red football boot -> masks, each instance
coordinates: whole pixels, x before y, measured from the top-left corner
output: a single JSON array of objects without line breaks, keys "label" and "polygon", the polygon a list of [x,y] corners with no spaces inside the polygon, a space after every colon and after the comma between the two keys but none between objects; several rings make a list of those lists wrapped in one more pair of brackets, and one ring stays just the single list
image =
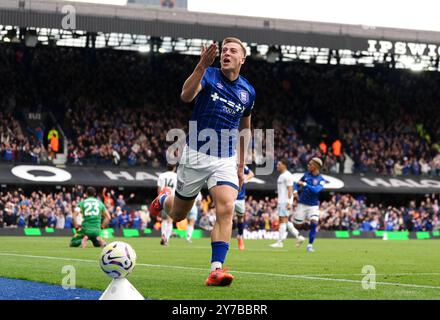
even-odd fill
[{"label": "red football boot", "polygon": [[155,217],[159,216],[163,208],[160,203],[160,199],[164,194],[168,195],[171,194],[171,189],[165,187],[153,201],[150,206],[150,215],[154,216]]},{"label": "red football boot", "polygon": [[218,269],[211,272],[208,277],[205,281],[205,285],[208,286],[229,286],[235,278],[230,274],[229,274],[227,269]]}]

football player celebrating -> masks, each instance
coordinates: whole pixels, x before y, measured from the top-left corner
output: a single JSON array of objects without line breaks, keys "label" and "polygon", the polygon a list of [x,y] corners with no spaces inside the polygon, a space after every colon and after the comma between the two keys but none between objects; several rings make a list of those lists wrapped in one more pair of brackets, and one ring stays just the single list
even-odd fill
[{"label": "football player celebrating", "polygon": [[[223,40],[220,58],[221,69],[210,67],[214,61],[218,50],[215,42],[207,48],[202,49],[200,60],[192,73],[185,82],[182,89],[181,98],[186,103],[194,101],[194,107],[190,125],[196,123],[197,129],[197,139],[190,135],[184,148],[177,171],[177,188],[174,196],[168,192],[163,192],[154,200],[151,206],[151,214],[156,215],[165,207],[174,221],[178,222],[186,218],[194,203],[195,199],[205,183],[215,204],[216,220],[211,236],[212,253],[211,258],[211,271],[205,282],[207,286],[229,286],[234,278],[223,266],[229,247],[229,242],[231,237],[234,208],[234,203],[244,179],[244,163],[250,138],[251,116],[255,98],[255,91],[251,84],[240,74],[240,69],[245,62],[246,54],[246,49],[243,43],[237,38],[229,37]],[[215,136],[209,136],[210,144],[217,148],[206,148],[206,137],[202,138],[207,131]]]},{"label": "football player celebrating", "polygon": [[303,176],[300,181],[294,184],[294,196],[298,201],[298,190],[301,186],[302,190],[294,217],[294,223],[297,228],[301,228],[306,218],[310,221],[309,243],[307,246],[307,252],[314,252],[313,245],[317,231],[317,227],[320,213],[319,210],[319,194],[323,189],[325,184],[328,183],[320,174],[320,170],[322,166],[322,159],[315,157],[309,161],[307,168],[309,170]]}]

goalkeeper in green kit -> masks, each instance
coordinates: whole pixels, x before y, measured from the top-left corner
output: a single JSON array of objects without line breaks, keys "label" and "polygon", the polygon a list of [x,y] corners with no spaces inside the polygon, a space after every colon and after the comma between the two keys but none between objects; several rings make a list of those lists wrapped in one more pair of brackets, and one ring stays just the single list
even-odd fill
[{"label": "goalkeeper in green kit", "polygon": [[[106,227],[110,220],[110,216],[103,202],[96,198],[96,190],[92,187],[88,187],[86,191],[87,198],[79,203],[73,215],[73,225],[77,231],[75,235],[71,240],[70,245],[72,247],[81,247],[85,248],[88,240],[92,241],[94,247],[104,247],[107,243],[100,237],[101,229]],[[82,226],[78,226],[77,219],[79,212],[81,212],[83,216],[83,221]]]}]

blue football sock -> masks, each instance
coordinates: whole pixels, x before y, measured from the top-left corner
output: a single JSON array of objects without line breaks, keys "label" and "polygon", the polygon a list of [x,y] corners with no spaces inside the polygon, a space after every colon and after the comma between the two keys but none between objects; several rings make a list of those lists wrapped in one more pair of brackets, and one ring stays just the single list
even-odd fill
[{"label": "blue football sock", "polygon": [[213,242],[211,243],[212,249],[212,256],[211,263],[214,262],[219,262],[223,264],[225,260],[229,247],[229,244],[225,242],[221,241],[216,241],[218,242]]},{"label": "blue football sock", "polygon": [[238,235],[242,236],[243,234],[244,227],[244,223],[242,222],[237,224],[238,231]]},{"label": "blue football sock", "polygon": [[314,242],[317,231],[316,232],[317,226],[318,225],[312,222],[310,225],[309,240],[309,244],[313,244],[313,242]]},{"label": "blue football sock", "polygon": [[166,199],[167,195],[165,194],[161,196],[159,200],[160,205],[163,209],[163,205]]}]

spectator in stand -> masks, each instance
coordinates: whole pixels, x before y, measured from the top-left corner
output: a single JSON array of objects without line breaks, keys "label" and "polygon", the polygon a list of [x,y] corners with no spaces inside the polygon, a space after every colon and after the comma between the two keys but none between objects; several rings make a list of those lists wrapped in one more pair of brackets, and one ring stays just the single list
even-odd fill
[{"label": "spectator in stand", "polygon": [[22,228],[24,228],[26,225],[26,214],[24,210],[20,210],[17,219],[17,227]]},{"label": "spectator in stand", "polygon": [[150,216],[149,210],[147,206],[146,205],[142,205],[140,210],[139,210],[142,222],[142,227],[140,228],[144,229],[147,228],[152,220]]},{"label": "spectator in stand", "polygon": [[7,142],[4,146],[4,150],[3,159],[7,162],[12,162],[14,159],[14,155],[13,150],[10,144],[8,143]]},{"label": "spectator in stand", "polygon": [[46,210],[47,220],[47,227],[51,228],[55,228],[57,221],[56,215],[54,211],[52,210],[48,210],[47,212]]},{"label": "spectator in stand", "polygon": [[109,223],[109,228],[116,228],[114,229],[120,228],[119,222],[119,218],[117,214],[118,213],[112,213],[111,215],[111,219]]},{"label": "spectator in stand", "polygon": [[117,206],[115,210],[116,217],[120,218],[118,217],[121,216],[123,213],[123,211],[121,207],[119,206]]},{"label": "spectator in stand", "polygon": [[438,215],[436,215],[433,217],[432,226],[432,230],[438,231],[439,229],[440,231],[440,221]]},{"label": "spectator in stand", "polygon": [[39,143],[43,144],[44,135],[44,131],[42,127],[43,126],[38,126],[35,130],[35,135]]},{"label": "spectator in stand", "polygon": [[[426,196],[418,206],[416,201],[410,201],[408,205],[399,207],[391,206],[384,207],[381,203],[377,204],[371,203],[367,206],[365,197],[360,196],[356,197],[348,194],[334,194],[327,200],[323,200],[320,205],[321,216],[320,225],[320,230],[378,230],[399,231],[403,230],[416,231],[440,230],[439,213],[439,194]],[[46,193],[37,190],[27,196],[21,189],[5,192],[0,192],[0,226],[11,227],[43,227],[72,228],[72,210],[83,197],[83,188],[75,187],[71,189],[64,188],[62,192]],[[278,231],[279,219],[277,209],[277,198],[266,197],[259,199],[249,196],[246,201],[246,218],[248,230],[257,230]],[[139,210],[134,210],[129,207],[125,209],[117,206],[111,214],[110,228],[145,228],[151,220],[148,214],[148,209],[144,206]],[[205,230],[210,230],[215,222],[215,211],[207,196],[202,201],[202,216],[199,222],[199,227]],[[111,189],[110,194],[114,193]]]},{"label": "spectator in stand", "polygon": [[65,223],[64,227],[65,229],[69,229],[73,228],[73,215],[72,211],[71,211],[67,212],[67,213],[65,217]]},{"label": "spectator in stand", "polygon": [[132,221],[131,228],[137,229],[141,229],[142,228],[142,224],[141,213],[140,211],[135,211],[134,214],[133,218],[130,220]]},{"label": "spectator in stand", "polygon": [[32,228],[36,228],[40,227],[39,220],[39,215],[37,210],[33,210],[28,218],[27,225],[27,227]]},{"label": "spectator in stand", "polygon": [[41,210],[38,219],[40,228],[44,228],[48,227],[49,219],[48,215],[49,215],[47,208]]},{"label": "spectator in stand", "polygon": [[115,204],[114,198],[115,194],[114,190],[109,191],[108,192],[106,187],[104,187],[102,192],[103,202],[106,206],[108,208],[113,208]]},{"label": "spectator in stand", "polygon": [[5,213],[3,216],[3,226],[6,228],[12,228],[17,227],[17,218],[12,207],[12,205],[10,205],[5,210],[4,209]]},{"label": "spectator in stand", "polygon": [[440,176],[440,152],[433,158],[431,168],[431,175]]},{"label": "spectator in stand", "polygon": [[[423,73],[423,77],[398,70],[352,66],[333,66],[290,62],[273,64],[260,60],[249,59],[244,76],[252,81],[259,94],[259,113],[253,118],[254,128],[275,128],[274,152],[269,151],[265,156],[288,158],[293,170],[303,171],[309,158],[326,154],[319,146],[319,137],[327,134],[329,142],[340,141],[329,145],[335,154],[327,151],[330,172],[341,172],[344,166],[340,157],[346,154],[354,161],[354,173],[400,174],[399,163],[403,165],[402,174],[424,174],[431,166],[431,174],[440,175],[440,157],[436,158],[440,132],[440,119],[434,117],[440,93],[428,89],[436,86],[436,73]],[[156,55],[154,61],[134,52],[104,51],[93,51],[77,48],[39,46],[31,50],[32,77],[27,77],[22,70],[22,61],[14,59],[15,49],[1,45],[0,55],[4,57],[3,72],[9,76],[0,81],[0,110],[6,110],[40,104],[56,113],[60,124],[69,138],[68,161],[75,165],[124,165],[157,167],[165,163],[165,152],[168,146],[165,137],[170,128],[188,129],[186,120],[192,108],[178,108],[181,104],[177,88],[183,74],[189,73],[197,57],[172,54]],[[11,113],[0,112],[0,156],[3,161],[39,161],[37,156],[31,156],[30,152],[37,154],[47,149],[42,145],[37,147],[39,139],[32,141],[22,135],[18,123]],[[264,154],[257,150],[250,156],[255,163],[263,164]],[[13,91],[32,92],[32,95],[18,95],[22,99],[14,102]],[[60,67],[68,74],[69,83],[57,73]],[[91,54],[94,59],[89,63],[84,63]],[[106,92],[98,97],[95,92]],[[121,85],[117,88],[113,87],[114,82]],[[44,68],[45,72],[32,71]],[[171,109],[174,117],[168,117]],[[267,147],[263,138],[262,147]]]},{"label": "spectator in stand", "polygon": [[118,216],[119,227],[122,228],[128,228],[130,223],[130,218],[128,212],[125,210],[123,210],[122,214]]},{"label": "spectator in stand", "polygon": [[58,131],[54,128],[52,128],[49,132],[48,137],[49,145],[48,143],[48,148],[50,156],[50,159],[54,159],[56,154],[59,152],[59,135]]},{"label": "spectator in stand", "polygon": [[66,224],[66,218],[62,211],[62,210],[59,206],[56,210],[56,223],[55,228],[58,229],[64,229]]}]

